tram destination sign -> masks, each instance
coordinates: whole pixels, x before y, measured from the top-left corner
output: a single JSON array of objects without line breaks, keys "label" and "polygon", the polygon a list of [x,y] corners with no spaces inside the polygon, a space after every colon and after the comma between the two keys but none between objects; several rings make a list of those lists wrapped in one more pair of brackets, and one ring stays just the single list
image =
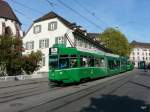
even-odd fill
[{"label": "tram destination sign", "polygon": [[58,48],[51,48],[51,55],[57,54],[58,52]]}]

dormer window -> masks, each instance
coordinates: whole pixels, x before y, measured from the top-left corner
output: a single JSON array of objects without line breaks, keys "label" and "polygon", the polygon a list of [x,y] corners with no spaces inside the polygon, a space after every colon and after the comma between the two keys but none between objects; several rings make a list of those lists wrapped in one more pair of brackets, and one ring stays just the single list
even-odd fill
[{"label": "dormer window", "polygon": [[33,34],[36,34],[41,32],[41,25],[38,25],[34,26],[33,32],[35,33]]},{"label": "dormer window", "polygon": [[51,31],[58,29],[57,28],[57,22],[50,22],[48,25],[48,30]]}]

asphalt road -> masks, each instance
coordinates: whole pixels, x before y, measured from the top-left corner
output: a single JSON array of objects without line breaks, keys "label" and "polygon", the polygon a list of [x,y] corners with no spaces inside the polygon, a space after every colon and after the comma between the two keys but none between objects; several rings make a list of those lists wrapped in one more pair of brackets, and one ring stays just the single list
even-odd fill
[{"label": "asphalt road", "polygon": [[76,85],[64,87],[53,87],[48,85],[48,80],[44,78],[44,79],[33,80],[21,81],[14,82],[0,83],[0,112],[150,112],[150,72],[144,72],[141,70],[136,70],[118,75],[112,76],[113,77],[108,77],[93,81]]}]

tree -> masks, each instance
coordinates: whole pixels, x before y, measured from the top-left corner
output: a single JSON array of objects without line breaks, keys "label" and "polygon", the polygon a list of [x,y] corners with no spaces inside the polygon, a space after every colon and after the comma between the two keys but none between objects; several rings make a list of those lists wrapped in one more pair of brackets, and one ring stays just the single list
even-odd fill
[{"label": "tree", "polygon": [[111,50],[112,50],[113,53],[116,54],[123,56],[129,56],[132,48],[129,43],[125,35],[121,32],[120,31],[113,28],[107,28],[104,32],[103,31],[97,39],[98,41],[107,48]]},{"label": "tree", "polygon": [[8,60],[6,66],[7,73],[9,76],[14,75],[20,75],[22,72],[22,58],[21,60],[22,56],[22,52],[23,50],[22,45],[22,41],[21,39],[17,37],[13,37],[9,36],[9,39],[10,37],[12,41],[11,46],[10,50],[9,48],[10,51],[8,56]]},{"label": "tree", "polygon": [[31,54],[27,55],[24,55],[22,61],[23,59],[23,67],[22,65],[23,70],[27,73],[25,74],[31,74],[35,71],[38,70],[39,66],[40,68],[40,63],[39,63],[42,59],[42,55],[41,51],[33,52],[32,50]]},{"label": "tree", "polygon": [[[23,56],[22,53],[23,50],[22,45],[22,41],[21,39],[17,37],[11,36],[11,33],[9,33],[3,36],[0,36],[0,76],[3,76],[7,74],[7,75],[11,76],[18,75],[22,74],[23,71],[26,71],[27,74],[28,72],[26,67],[29,66],[30,68],[29,73],[32,73],[39,68],[39,63],[41,60],[41,52],[37,51],[38,52],[33,52],[27,56]],[[32,65],[33,68],[31,70],[31,66],[28,65]],[[30,63],[32,64],[29,64]]]},{"label": "tree", "polygon": [[21,60],[22,54],[22,42],[20,38],[17,38],[10,35],[11,34],[5,34],[7,35],[0,36],[0,55],[1,53],[0,58],[0,70],[1,68],[0,72],[1,71],[0,75],[5,75],[3,74],[12,75],[17,75],[21,74],[22,70],[21,69],[22,64]]}]

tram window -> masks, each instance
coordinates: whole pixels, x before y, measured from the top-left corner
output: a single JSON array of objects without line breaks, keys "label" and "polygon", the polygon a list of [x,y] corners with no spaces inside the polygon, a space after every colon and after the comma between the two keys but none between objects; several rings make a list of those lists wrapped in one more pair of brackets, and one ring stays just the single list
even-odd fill
[{"label": "tram window", "polygon": [[58,57],[56,56],[51,56],[49,59],[49,67],[52,68],[58,68]]},{"label": "tram window", "polygon": [[78,65],[77,60],[77,56],[75,55],[71,55],[70,58],[70,67],[73,68],[77,67]]},{"label": "tram window", "polygon": [[100,59],[95,59],[95,67],[100,67]]},{"label": "tram window", "polygon": [[125,60],[121,60],[121,64],[124,65],[128,64],[127,63]]},{"label": "tram window", "polygon": [[100,61],[100,67],[104,67],[105,65],[105,63],[104,58],[101,58]]},{"label": "tram window", "polygon": [[88,61],[88,66],[90,67],[94,67],[94,58],[89,58]]},{"label": "tram window", "polygon": [[61,55],[59,61],[59,67],[60,69],[69,68],[69,57],[66,55]]},{"label": "tram window", "polygon": [[117,68],[118,67],[117,62],[118,61],[114,60],[114,68]]},{"label": "tram window", "polygon": [[120,67],[120,61],[118,59],[116,62],[116,66],[117,68]]},{"label": "tram window", "polygon": [[108,65],[110,69],[113,69],[113,62],[114,64],[113,60],[108,60]]},{"label": "tram window", "polygon": [[73,68],[77,67],[77,59],[75,58],[71,58],[70,61],[70,67]]},{"label": "tram window", "polygon": [[80,66],[83,67],[87,67],[88,65],[88,59],[84,57],[81,57],[80,60]]}]

